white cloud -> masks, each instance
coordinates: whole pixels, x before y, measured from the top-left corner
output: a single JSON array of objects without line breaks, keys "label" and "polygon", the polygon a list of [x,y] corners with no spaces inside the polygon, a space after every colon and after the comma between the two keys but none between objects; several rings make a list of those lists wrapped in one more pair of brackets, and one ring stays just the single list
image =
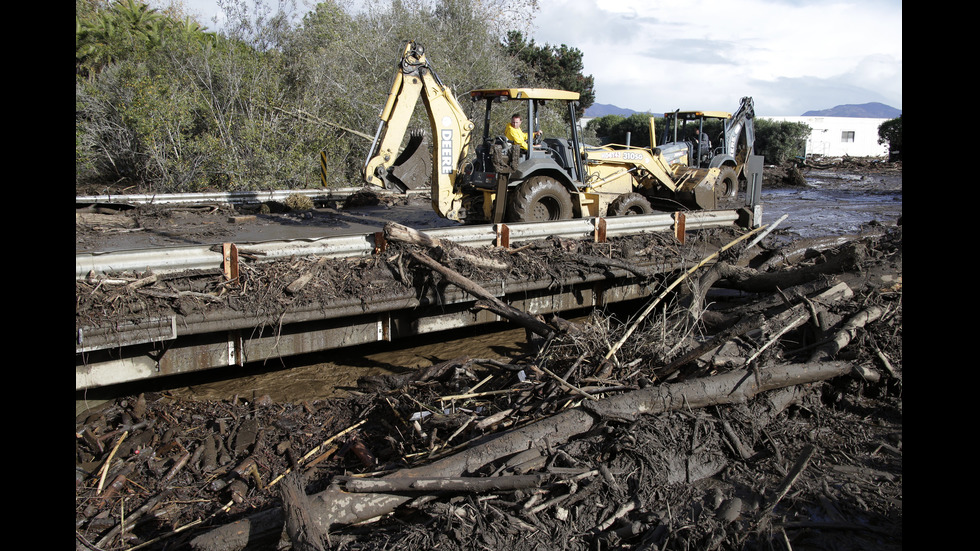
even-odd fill
[{"label": "white cloud", "polygon": [[877,101],[901,108],[902,15],[900,2],[888,1],[871,2],[841,1],[833,3],[772,0],[698,0],[680,1],[622,0],[610,5],[589,0],[542,0],[534,37],[537,43],[565,44],[582,50],[586,73],[595,76],[597,101],[638,110],[664,111],[679,108],[734,109],[741,96],[753,95],[758,113],[772,115],[797,115],[807,110],[829,108],[839,104]]}]

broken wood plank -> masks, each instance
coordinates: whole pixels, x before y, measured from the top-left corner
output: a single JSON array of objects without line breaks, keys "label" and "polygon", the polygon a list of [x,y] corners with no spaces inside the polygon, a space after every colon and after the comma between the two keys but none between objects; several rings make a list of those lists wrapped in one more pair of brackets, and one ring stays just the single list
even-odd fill
[{"label": "broken wood plank", "polygon": [[328,261],[328,257],[320,257],[311,268],[288,285],[285,290],[290,294],[295,294],[301,291],[312,279],[323,265]]}]

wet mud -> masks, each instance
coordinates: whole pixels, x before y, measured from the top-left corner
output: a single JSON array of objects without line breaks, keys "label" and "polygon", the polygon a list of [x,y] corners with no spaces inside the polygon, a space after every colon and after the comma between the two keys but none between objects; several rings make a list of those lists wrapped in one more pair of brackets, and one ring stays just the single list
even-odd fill
[{"label": "wet mud", "polygon": [[[306,512],[307,531],[322,549],[623,549],[901,549],[903,544],[902,287],[901,169],[896,195],[893,181],[838,178],[840,191],[852,184],[863,195],[888,194],[898,200],[853,212],[870,220],[842,223],[852,215],[840,208],[831,230],[817,231],[811,241],[856,225],[863,234],[826,247],[806,246],[793,255],[798,236],[825,223],[816,214],[849,200],[826,189],[818,208],[799,207],[809,222],[791,221],[745,258],[740,250],[721,260],[728,271],[695,276],[648,318],[639,317],[648,300],[618,312],[600,311],[542,341],[517,328],[494,335],[481,330],[418,342],[417,348],[367,347],[301,358],[295,365],[262,366],[235,381],[202,379],[168,387],[128,387],[76,416],[76,547],[80,549],[310,549],[283,512]],[[533,485],[489,490],[389,491],[404,504],[362,523],[317,525],[332,488],[355,494],[353,479],[389,480],[405,469],[421,469],[485,444],[489,438],[521,430],[571,411],[583,411],[590,430],[538,439],[495,460],[472,465],[462,479],[535,475]],[[720,377],[736,375],[738,392],[797,365],[847,367],[842,375],[772,391],[747,400],[642,414],[644,394],[685,384],[707,388]],[[373,383],[378,375],[420,373],[434,367],[433,376],[386,388]],[[601,404],[635,399],[632,411],[605,410]],[[833,299],[826,293],[843,285],[850,292]],[[808,190],[772,185],[788,194]],[[347,372],[344,381],[332,379],[330,372]],[[621,341],[612,362],[603,359]]]}]

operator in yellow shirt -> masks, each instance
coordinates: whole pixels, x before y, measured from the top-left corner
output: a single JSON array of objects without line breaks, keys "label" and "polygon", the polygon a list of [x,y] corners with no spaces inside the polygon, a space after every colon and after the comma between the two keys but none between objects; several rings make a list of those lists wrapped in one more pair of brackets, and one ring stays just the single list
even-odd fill
[{"label": "operator in yellow shirt", "polygon": [[[521,129],[522,119],[520,114],[514,113],[511,118],[511,123],[505,128],[505,137],[509,140],[519,145],[523,150],[528,151],[528,135]],[[542,134],[538,130],[535,134],[536,135]]]}]

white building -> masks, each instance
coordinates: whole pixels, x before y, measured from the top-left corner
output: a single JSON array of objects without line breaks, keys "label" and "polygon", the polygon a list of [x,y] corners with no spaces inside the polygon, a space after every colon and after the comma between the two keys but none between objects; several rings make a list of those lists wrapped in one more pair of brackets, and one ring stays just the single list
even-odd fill
[{"label": "white building", "polygon": [[775,117],[758,117],[776,121],[781,121],[807,124],[812,130],[805,147],[805,156],[818,155],[833,157],[838,157],[846,155],[856,157],[888,157],[888,145],[878,144],[878,127],[884,122],[891,119],[880,118],[829,117],[817,116],[777,116]]}]

